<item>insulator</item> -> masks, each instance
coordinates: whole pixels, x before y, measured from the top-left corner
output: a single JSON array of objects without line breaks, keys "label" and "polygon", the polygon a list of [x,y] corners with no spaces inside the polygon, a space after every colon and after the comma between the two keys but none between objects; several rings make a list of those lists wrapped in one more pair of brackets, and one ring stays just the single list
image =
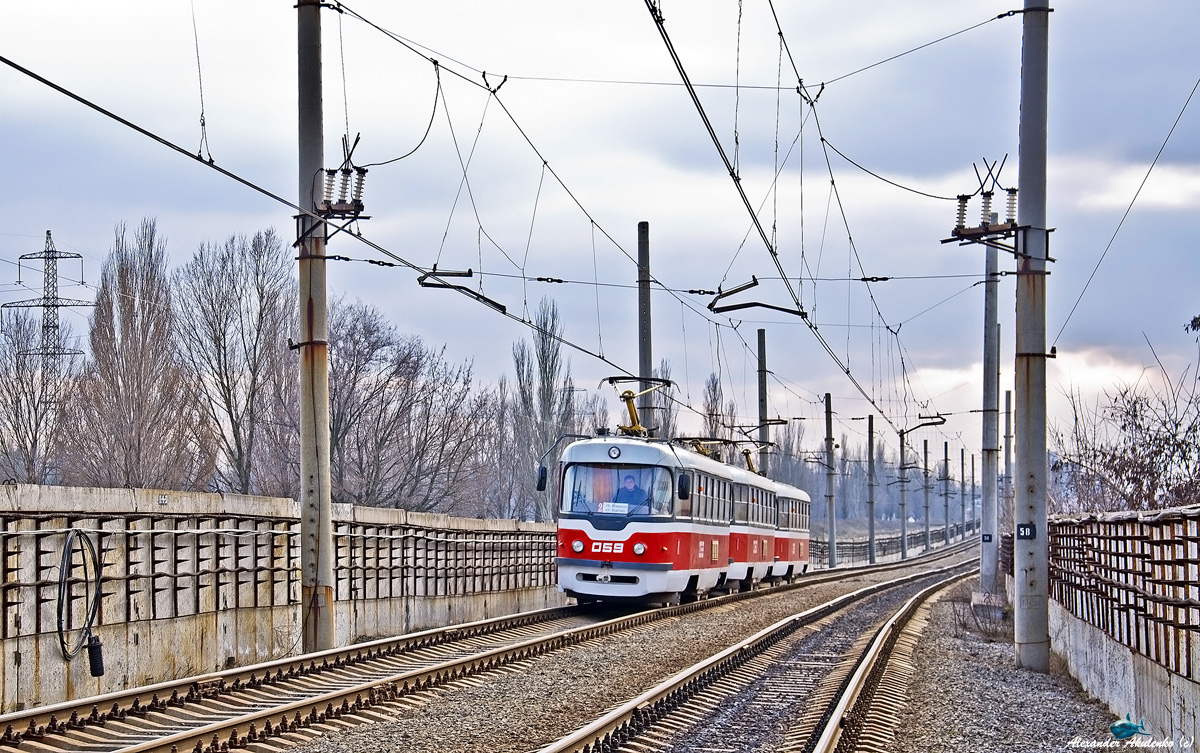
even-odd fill
[{"label": "insulator", "polygon": [[333,196],[333,189],[337,170],[330,169],[325,171],[324,200],[327,203],[331,203]]},{"label": "insulator", "polygon": [[1009,188],[1007,191],[1007,222],[1010,224],[1016,224],[1017,197],[1017,188]]},{"label": "insulator", "polygon": [[341,170],[341,177],[338,194],[338,203],[345,203],[349,189],[351,171],[348,167]]},{"label": "insulator", "polygon": [[958,195],[958,205],[955,228],[959,230],[964,229],[968,200],[969,202],[970,195]]},{"label": "insulator", "polygon": [[367,172],[367,168],[356,168],[355,182],[353,194],[353,199],[354,203],[361,203],[363,192],[363,187],[365,180],[365,176]]},{"label": "insulator", "polygon": [[992,220],[991,204],[993,196],[993,192],[983,192],[982,195],[983,202],[982,206],[981,221],[981,225],[990,225]]}]

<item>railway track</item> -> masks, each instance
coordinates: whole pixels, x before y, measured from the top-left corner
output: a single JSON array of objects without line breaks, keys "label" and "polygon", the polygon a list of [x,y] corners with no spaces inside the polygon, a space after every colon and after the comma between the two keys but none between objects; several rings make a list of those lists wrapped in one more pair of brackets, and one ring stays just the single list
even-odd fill
[{"label": "railway track", "polygon": [[[379,709],[405,703],[411,696],[479,674],[527,661],[534,656],[700,610],[727,605],[734,601],[853,577],[867,568],[812,574],[791,585],[661,609],[621,615],[569,607],[451,627],[162,684],[0,717],[5,732],[0,738],[0,746],[25,751],[215,752],[246,747],[269,750],[347,725],[375,721],[390,716]],[[914,565],[910,561],[876,568],[872,572]],[[938,556],[955,556],[953,548]]]},{"label": "railway track", "polygon": [[895,741],[894,728],[897,712],[903,706],[909,682],[913,674],[912,654],[928,621],[928,603],[933,595],[960,581],[963,575],[930,586],[911,598],[877,633],[865,651],[853,674],[843,685],[835,703],[831,705],[818,734],[813,735],[810,750],[814,753],[868,753],[893,749]]},{"label": "railway track", "polygon": [[[544,753],[629,753],[774,750],[786,753],[831,753],[836,750],[859,750],[853,745],[861,739],[865,750],[888,750],[874,745],[887,740],[886,726],[874,722],[896,703],[889,689],[902,685],[897,679],[885,679],[888,654],[902,636],[910,647],[913,633],[903,633],[908,620],[927,595],[975,572],[973,566],[958,565],[864,588],[782,621],[671,678],[540,751]],[[884,627],[872,630],[884,619]]]}]

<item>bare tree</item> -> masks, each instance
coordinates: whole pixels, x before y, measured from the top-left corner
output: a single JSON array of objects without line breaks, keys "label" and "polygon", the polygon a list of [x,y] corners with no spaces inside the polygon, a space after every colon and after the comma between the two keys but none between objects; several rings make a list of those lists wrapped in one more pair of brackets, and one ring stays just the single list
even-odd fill
[{"label": "bare tree", "polygon": [[[299,402],[298,363],[293,353],[283,344],[269,352],[270,365],[265,369],[269,376],[263,396],[262,410],[259,420],[259,432],[255,441],[252,460],[255,486],[260,494],[297,499],[300,493],[299,448]],[[292,316],[291,339],[296,338],[296,318]]]},{"label": "bare tree", "polygon": [[[533,483],[538,457],[553,446],[561,435],[574,432],[575,422],[574,386],[569,363],[563,360],[561,343],[562,327],[556,305],[550,298],[543,298],[535,315],[533,345],[529,345],[523,339],[513,346],[514,367],[516,372],[516,394],[520,423],[526,437],[526,463],[528,478],[525,488],[527,498],[533,500],[533,517],[540,522],[555,519],[556,506],[549,490],[539,493],[534,490]],[[559,447],[547,460],[550,466],[557,465]]]},{"label": "bare tree", "polygon": [[[78,372],[80,358],[73,354],[38,353],[43,333],[39,323],[22,309],[7,316],[0,330],[0,472],[4,478],[23,483],[44,484],[56,480],[55,464],[62,423],[60,419],[61,399]],[[69,329],[61,333],[62,339],[70,339],[71,335]]]},{"label": "bare tree", "polygon": [[451,366],[440,351],[427,349],[418,337],[399,337],[375,308],[360,303],[349,305],[339,302],[331,308],[330,379],[333,495],[336,500],[367,505],[397,507],[409,510],[451,512],[463,505],[479,471],[476,448],[480,434],[488,430],[489,396],[475,393],[470,365]]},{"label": "bare tree", "polygon": [[722,425],[724,414],[723,405],[724,401],[723,390],[718,375],[714,372],[709,375],[704,386],[703,401],[703,429],[705,437],[714,438],[722,438],[726,431]]},{"label": "bare tree", "polygon": [[1056,506],[1062,511],[1137,510],[1200,504],[1200,398],[1190,367],[1173,380],[1163,368],[1161,383],[1155,386],[1147,377],[1133,384],[1121,385],[1089,409],[1076,394],[1070,395],[1074,420],[1067,430],[1057,430],[1053,433],[1055,457],[1052,467],[1057,480]]},{"label": "bare tree", "polygon": [[527,466],[526,439],[519,435],[521,422],[517,416],[519,409],[507,379],[502,375],[493,391],[488,394],[488,409],[485,419],[486,428],[480,434],[476,447],[478,466],[485,470],[477,479],[473,498],[478,502],[474,512],[482,517],[508,519],[522,519],[529,511],[528,499],[523,495],[528,485],[529,470]]},{"label": "bare tree", "polygon": [[611,421],[607,401],[603,395],[598,393],[593,393],[585,397],[577,397],[583,394],[582,390],[576,389],[572,394],[577,396],[572,410],[575,422],[571,433],[586,435],[594,434],[596,429],[609,426]]},{"label": "bare tree", "polygon": [[230,236],[222,245],[203,244],[174,277],[182,355],[192,374],[197,392],[204,397],[202,404],[218,436],[223,461],[217,470],[217,484],[220,489],[246,494],[264,491],[255,479],[254,463],[273,384],[282,376],[271,371],[285,364],[280,356],[293,315],[294,289],[290,260],[273,228],[256,234],[251,238]]},{"label": "bare tree", "polygon": [[[678,401],[671,397],[672,386],[664,386],[652,394],[652,405],[653,417],[643,417],[643,422],[651,422],[655,429],[654,436],[665,438],[673,438],[678,436]],[[663,358],[652,376],[665,380],[671,380],[671,363]]]},{"label": "bare tree", "polygon": [[166,266],[165,241],[158,236],[154,220],[144,219],[130,242],[123,225],[117,226],[114,245],[104,266],[89,332],[91,358],[66,405],[70,432],[65,437],[65,472],[68,482],[81,485],[184,489],[203,488],[211,481],[214,464],[211,427],[177,350],[174,307]]},{"label": "bare tree", "polygon": [[736,424],[737,408],[736,403],[732,400],[724,403],[723,389],[717,373],[711,373],[705,383],[703,400],[704,426],[705,437],[728,440],[733,440],[733,428]]}]

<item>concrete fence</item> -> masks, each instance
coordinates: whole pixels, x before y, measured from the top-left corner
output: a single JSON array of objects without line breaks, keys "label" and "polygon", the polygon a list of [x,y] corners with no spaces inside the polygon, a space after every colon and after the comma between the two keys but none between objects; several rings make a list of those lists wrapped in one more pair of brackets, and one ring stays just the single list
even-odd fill
[{"label": "concrete fence", "polygon": [[1066,660],[1070,670],[1088,692],[1106,702],[1119,719],[1129,714],[1136,723],[1144,718],[1147,732],[1190,748],[1200,731],[1200,506],[1140,513],[1121,513],[1051,520],[1049,536],[1052,649]]},{"label": "concrete fence", "polygon": [[[217,494],[0,485],[0,648],[0,713],[297,654],[301,643],[299,509],[293,500]],[[386,509],[334,505],[337,643],[341,644],[566,603],[556,587],[554,525],[454,518]],[[84,641],[89,633],[100,639],[105,673],[93,678]]]}]

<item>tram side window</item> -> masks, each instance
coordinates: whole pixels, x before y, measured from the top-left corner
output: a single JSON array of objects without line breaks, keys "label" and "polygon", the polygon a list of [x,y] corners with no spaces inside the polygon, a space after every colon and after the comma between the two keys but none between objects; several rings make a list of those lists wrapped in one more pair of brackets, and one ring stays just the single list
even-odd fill
[{"label": "tram side window", "polygon": [[705,520],[711,520],[713,516],[712,506],[713,498],[713,485],[714,481],[710,476],[705,476],[704,493],[704,514],[703,516]]},{"label": "tram side window", "polygon": [[705,476],[704,510],[703,519],[707,521],[712,519],[713,515],[712,505],[713,499],[713,487],[714,481],[710,476]]},{"label": "tram side window", "polygon": [[736,522],[749,522],[749,490],[747,486],[743,484],[736,484],[735,489],[733,519]]},{"label": "tram side window", "polygon": [[692,492],[687,499],[678,500],[676,504],[678,505],[678,517],[683,518],[688,518],[692,517],[693,504],[693,500],[696,496],[696,491],[698,478],[698,474],[693,474],[692,479],[693,486]]}]

